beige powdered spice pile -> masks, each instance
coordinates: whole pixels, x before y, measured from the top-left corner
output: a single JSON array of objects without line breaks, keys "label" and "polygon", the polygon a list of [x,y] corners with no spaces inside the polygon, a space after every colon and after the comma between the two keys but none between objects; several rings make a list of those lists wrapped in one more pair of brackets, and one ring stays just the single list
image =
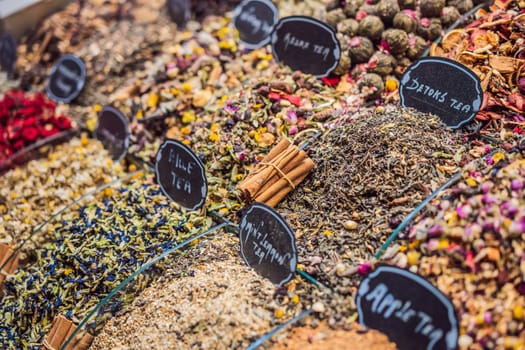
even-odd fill
[{"label": "beige powdered spice pile", "polygon": [[[275,288],[273,284],[259,275],[252,269],[246,266],[239,255],[239,242],[237,238],[227,234],[220,233],[200,243],[185,255],[174,259],[178,262],[158,281],[144,291],[124,313],[109,322],[95,340],[90,349],[94,350],[111,349],[229,349],[246,348],[249,344],[274,327],[276,323],[275,312],[282,307],[274,297]],[[299,309],[301,304],[287,307]]]}]

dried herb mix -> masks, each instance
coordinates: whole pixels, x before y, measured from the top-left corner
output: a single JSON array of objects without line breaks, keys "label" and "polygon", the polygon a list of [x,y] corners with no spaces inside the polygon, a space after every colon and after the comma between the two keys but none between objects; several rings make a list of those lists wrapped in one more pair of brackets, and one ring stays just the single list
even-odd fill
[{"label": "dried herb mix", "polygon": [[[100,142],[90,139],[84,135],[79,138],[74,138],[64,144],[51,147],[48,154],[45,158],[37,159],[15,169],[8,171],[0,177],[0,241],[9,244],[14,247],[30,236],[33,230],[43,223],[51,218],[52,214],[63,208],[81,196],[93,190],[98,186],[111,181],[124,173],[121,164],[114,164]],[[25,245],[23,250],[25,254],[46,241],[47,230],[42,230]],[[100,200],[104,199],[104,192],[97,195]],[[86,202],[94,199],[86,198]]]},{"label": "dried herb mix", "polygon": [[49,329],[54,316],[61,313],[74,320],[79,320],[120,282],[148,260],[156,256],[173,245],[194,234],[202,231],[211,225],[211,220],[191,213],[185,213],[163,196],[158,186],[151,184],[151,179],[145,182],[137,180],[113,192],[110,198],[84,206],[67,214],[62,221],[54,224],[48,231],[55,238],[35,250],[36,261],[23,267],[6,279],[0,314],[0,341],[9,348],[39,348],[43,337]]},{"label": "dried herb mix", "polygon": [[525,301],[524,240],[525,236],[524,211],[525,206],[523,193],[525,186],[524,180],[525,164],[522,153],[503,154],[497,151],[484,162],[473,163],[463,169],[463,180],[453,188],[447,190],[429,206],[404,237],[409,241],[400,248],[402,252],[392,259],[392,263],[421,274],[452,299],[460,320],[460,332],[459,345],[463,348],[506,348],[519,349],[525,347],[525,316],[524,309]]}]

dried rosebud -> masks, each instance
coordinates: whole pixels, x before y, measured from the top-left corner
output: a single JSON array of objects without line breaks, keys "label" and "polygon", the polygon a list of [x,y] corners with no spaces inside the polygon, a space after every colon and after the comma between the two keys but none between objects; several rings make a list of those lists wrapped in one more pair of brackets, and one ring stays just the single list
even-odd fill
[{"label": "dried rosebud", "polygon": [[393,56],[383,52],[378,51],[371,57],[368,63],[368,70],[369,72],[378,74],[382,76],[385,76],[392,73],[394,68],[396,64],[396,60]]},{"label": "dried rosebud", "polygon": [[454,7],[462,14],[463,14],[467,12],[472,9],[474,5],[473,4],[472,0],[448,0],[447,2],[447,6]]},{"label": "dried rosebud", "polygon": [[425,51],[428,46],[426,40],[418,36],[412,34],[410,35],[409,36],[409,47],[407,51],[406,52],[407,57],[413,60],[415,60],[421,57],[421,56]]},{"label": "dried rosebud", "polygon": [[360,22],[358,26],[358,35],[366,37],[370,39],[375,42],[379,41],[384,30],[384,25],[380,18],[376,16],[369,15]]},{"label": "dried rosebud", "polygon": [[409,47],[409,41],[408,34],[402,30],[398,29],[389,29],[384,31],[382,35],[382,39],[388,44],[389,49],[392,54],[396,55],[404,53]]},{"label": "dried rosebud", "polygon": [[349,45],[348,54],[351,59],[353,64],[364,63],[368,61],[374,52],[374,48],[373,44],[371,40],[365,37],[354,37],[349,40]]},{"label": "dried rosebud", "polygon": [[341,8],[337,8],[327,13],[325,19],[326,23],[330,25],[335,28],[339,22],[343,21],[346,17],[342,9]]},{"label": "dried rosebud", "polygon": [[417,34],[427,40],[433,41],[440,36],[442,32],[442,28],[440,20],[441,19],[435,18],[430,19],[426,18],[421,18],[417,31]]},{"label": "dried rosebud", "polygon": [[349,36],[353,36],[357,34],[358,27],[359,23],[354,19],[353,18],[349,18],[344,20],[337,24],[337,28],[338,32],[342,33]]},{"label": "dried rosebud", "polygon": [[381,0],[377,5],[377,12],[378,16],[382,19],[384,23],[388,25],[392,23],[394,17],[400,10],[398,3],[394,0]]},{"label": "dried rosebud", "polygon": [[416,0],[399,0],[397,1],[400,8],[401,9],[410,9],[415,10],[416,8]]},{"label": "dried rosebud", "polygon": [[342,52],[341,55],[340,59],[337,66],[334,70],[334,74],[338,75],[342,75],[347,73],[350,70],[352,61],[348,54],[348,52]]},{"label": "dried rosebud", "polygon": [[445,5],[445,0],[424,0],[426,1],[421,1],[420,6],[420,11],[422,16],[427,17],[439,17]]},{"label": "dried rosebud", "polygon": [[394,28],[403,30],[408,33],[411,33],[416,31],[418,25],[418,21],[416,12],[412,10],[404,10],[396,14],[393,20],[393,24]]},{"label": "dried rosebud", "polygon": [[343,9],[344,14],[348,17],[355,17],[356,14],[360,7],[363,5],[364,1],[362,0],[353,0],[351,1],[347,1]]},{"label": "dried rosebud", "polygon": [[384,89],[384,84],[382,79],[380,75],[373,73],[366,73],[361,78],[358,85],[361,91],[365,96],[366,99],[376,99],[380,96]]},{"label": "dried rosebud", "polygon": [[450,26],[459,19],[461,15],[460,14],[457,8],[449,6],[443,8],[441,15],[441,20],[442,24],[445,28]]}]

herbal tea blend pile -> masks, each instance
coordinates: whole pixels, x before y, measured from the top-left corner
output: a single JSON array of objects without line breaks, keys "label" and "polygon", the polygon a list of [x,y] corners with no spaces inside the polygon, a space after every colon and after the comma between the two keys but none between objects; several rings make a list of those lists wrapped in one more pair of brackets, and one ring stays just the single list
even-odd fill
[{"label": "herbal tea blend pile", "polygon": [[[83,136],[79,138],[74,138],[61,145],[51,147],[47,157],[31,161],[27,164],[7,172],[0,177],[0,241],[15,246],[27,238],[35,228],[51,218],[53,213],[70,204],[81,196],[93,190],[98,186],[116,179],[119,174],[123,175],[122,167],[118,164],[114,164],[100,142]],[[43,241],[47,230],[41,230],[38,235],[28,242],[23,251],[30,251],[37,242]],[[96,197],[102,200],[105,192],[100,192]]]},{"label": "herbal tea blend pile", "polygon": [[123,314],[113,318],[96,338],[91,349],[125,348],[142,349],[204,348],[209,349],[236,349],[245,348],[262,334],[270,330],[276,323],[289,318],[300,311],[302,295],[290,287],[282,293],[275,293],[275,287],[267,280],[263,279],[252,269],[244,264],[239,254],[237,238],[220,232],[191,249],[185,256],[179,259],[164,273],[162,277],[143,292]]},{"label": "herbal tea blend pile", "polygon": [[522,2],[514,1],[497,1],[491,7],[489,11],[480,10],[476,19],[464,28],[454,30],[446,34],[439,46],[434,45],[431,51],[432,55],[451,58],[456,60],[473,70],[480,78],[485,97],[481,112],[477,114],[476,119],[485,122],[486,131],[497,135],[501,130],[506,130],[501,135],[505,138],[507,134],[523,134],[523,115],[525,111],[525,51],[524,47],[525,37],[525,6]]},{"label": "herbal tea blend pile", "polygon": [[[20,269],[6,279],[0,314],[0,340],[9,348],[39,348],[44,335],[49,331],[53,319],[58,313],[74,320],[80,320],[104,297],[115,287],[144,263],[185,239],[204,230],[211,225],[211,220],[199,216],[194,213],[185,213],[163,195],[158,185],[152,185],[150,180],[145,182],[138,180],[113,192],[108,199],[91,203],[67,214],[62,221],[49,228],[49,235],[54,235],[54,239],[35,250],[36,260]],[[153,274],[144,277],[153,278]]]},{"label": "herbal tea blend pile", "polygon": [[518,349],[525,347],[525,220],[524,203],[525,177],[525,162],[521,155],[496,153],[484,162],[464,168],[462,181],[453,188],[445,191],[428,207],[407,234],[409,243],[401,248],[403,252],[393,259],[392,263],[422,275],[436,286],[452,300],[460,321],[460,333],[459,344],[463,347],[505,348]]}]

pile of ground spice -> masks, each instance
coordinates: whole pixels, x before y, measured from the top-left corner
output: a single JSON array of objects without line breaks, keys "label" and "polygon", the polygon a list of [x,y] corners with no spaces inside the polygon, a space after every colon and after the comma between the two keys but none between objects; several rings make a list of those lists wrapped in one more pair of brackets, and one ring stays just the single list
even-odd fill
[{"label": "pile of ground spice", "polygon": [[196,245],[184,256],[176,259],[162,277],[148,288],[135,300],[130,308],[111,320],[97,337],[90,349],[159,349],[187,349],[191,348],[212,349],[234,349],[245,348],[262,334],[269,331],[284,315],[283,307],[287,307],[293,314],[300,312],[299,296],[291,290],[286,297],[275,293],[275,287],[249,267],[245,265],[239,253],[238,239],[231,235],[220,232]]}]

